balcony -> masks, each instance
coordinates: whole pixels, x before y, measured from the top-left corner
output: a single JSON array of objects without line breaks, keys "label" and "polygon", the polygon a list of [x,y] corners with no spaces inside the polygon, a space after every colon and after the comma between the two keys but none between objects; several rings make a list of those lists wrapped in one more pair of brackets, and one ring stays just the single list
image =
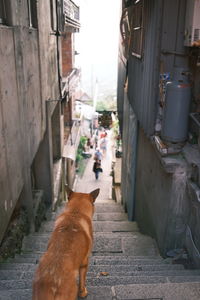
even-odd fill
[{"label": "balcony", "polygon": [[76,31],[78,31],[80,27],[80,21],[79,8],[73,1],[69,0],[64,0],[63,5],[64,10],[65,26],[70,27]]},{"label": "balcony", "polygon": [[63,77],[62,80],[62,95],[64,95],[66,90],[69,93],[76,90],[77,87],[80,83],[81,70],[76,68],[73,68],[71,72],[69,73],[67,77]]},{"label": "balcony", "polygon": [[65,142],[63,150],[63,154],[62,156],[66,158],[70,158],[70,159],[75,161],[76,159],[76,154],[80,140],[81,134],[81,120],[79,119],[73,119],[72,122],[71,129],[67,136],[65,138]]}]

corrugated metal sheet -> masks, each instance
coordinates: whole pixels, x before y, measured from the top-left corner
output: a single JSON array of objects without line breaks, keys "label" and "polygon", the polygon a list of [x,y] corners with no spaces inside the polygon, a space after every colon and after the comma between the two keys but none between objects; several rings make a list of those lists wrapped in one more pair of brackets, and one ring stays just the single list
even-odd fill
[{"label": "corrugated metal sheet", "polygon": [[159,70],[159,62],[160,40],[160,27],[162,12],[162,1],[150,0],[152,1],[145,1],[144,10],[144,50],[142,60],[130,55],[128,66],[129,81],[128,94],[130,102],[142,127],[144,128],[145,132],[149,135],[153,134],[154,130],[154,121],[156,117],[158,98]]},{"label": "corrugated metal sheet", "polygon": [[[161,60],[163,63],[163,71],[172,73],[175,66],[187,67],[188,57],[183,55],[186,54],[187,48],[184,47],[184,42],[185,24],[185,20],[186,0],[179,0],[174,1],[170,0],[171,1],[164,1],[163,14],[162,35],[161,44],[162,42],[161,55]],[[170,15],[170,18],[167,17]]]},{"label": "corrugated metal sheet", "polygon": [[123,120],[124,124],[124,129],[122,142],[123,146],[122,169],[122,180],[121,184],[122,190],[122,196],[123,204],[128,213],[128,217],[130,221],[134,220],[134,216],[135,214],[134,210],[135,206],[135,181],[136,163],[137,145],[138,127],[138,123],[135,115],[131,107],[126,94],[124,94],[124,116]]},{"label": "corrugated metal sheet", "polygon": [[133,56],[130,56],[128,64],[128,74],[129,80],[128,95],[130,103],[142,127],[147,135],[151,135],[154,134],[154,128],[159,99],[159,76],[160,72],[172,72],[175,65],[181,66],[185,66],[187,61],[186,57],[178,54],[176,56],[173,52],[184,53],[183,41],[184,27],[184,16],[186,1],[184,0],[169,0],[161,1],[153,0],[149,1],[145,0],[144,3],[144,46],[142,59],[139,59]]},{"label": "corrugated metal sheet", "polygon": [[123,56],[122,52],[122,48],[121,45],[119,49],[118,68],[118,75],[117,94],[117,103],[118,117],[120,124],[120,128],[122,131],[123,125],[123,112],[124,94],[124,87],[126,76],[126,60]]}]

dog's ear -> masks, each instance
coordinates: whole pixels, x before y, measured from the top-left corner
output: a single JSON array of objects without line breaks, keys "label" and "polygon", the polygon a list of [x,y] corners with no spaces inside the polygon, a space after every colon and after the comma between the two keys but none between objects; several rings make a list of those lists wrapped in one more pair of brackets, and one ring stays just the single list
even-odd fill
[{"label": "dog's ear", "polygon": [[99,194],[100,190],[99,188],[95,190],[90,193],[91,197],[92,195],[93,201],[93,203]]},{"label": "dog's ear", "polygon": [[67,194],[69,200],[71,194],[74,192],[68,187],[70,186],[66,185],[65,186],[65,190]]}]

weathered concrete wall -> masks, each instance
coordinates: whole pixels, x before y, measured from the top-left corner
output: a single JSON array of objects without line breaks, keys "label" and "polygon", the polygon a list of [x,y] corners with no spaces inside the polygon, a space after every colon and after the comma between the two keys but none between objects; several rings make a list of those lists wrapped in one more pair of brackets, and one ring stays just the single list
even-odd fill
[{"label": "weathered concrete wall", "polygon": [[[16,50],[14,54],[15,55],[17,74],[17,79],[19,88],[18,92],[19,98],[24,101],[20,101],[19,106],[20,112],[24,111],[23,112],[26,125],[27,136],[25,136],[25,139],[28,138],[28,142],[26,139],[27,146],[27,150],[29,154],[28,160],[32,161],[42,137],[41,124],[42,116],[40,90],[40,77],[39,62],[38,53],[39,49],[38,42],[37,38],[38,34],[36,29],[32,29],[24,28],[22,29],[18,27],[14,29],[15,43],[15,48]],[[22,124],[23,132],[24,130],[24,124]]]},{"label": "weathered concrete wall", "polygon": [[180,166],[169,171],[162,166],[161,159],[150,141],[140,128],[138,143],[138,155],[136,175],[136,218],[142,231],[156,238],[157,242],[162,254],[165,255],[168,250],[183,247],[185,240],[185,233],[189,210],[188,201],[186,195],[186,183],[187,175],[184,168],[184,161],[181,169]]},{"label": "weathered concrete wall", "polygon": [[19,104],[20,100],[18,98],[14,49],[15,49],[14,42],[13,29],[4,27],[0,31],[0,43],[1,47],[0,58],[1,63],[0,80],[0,133],[0,178],[0,218],[1,222],[0,233],[0,240],[9,220],[10,215],[14,208],[17,199],[23,187],[22,164],[22,155],[21,130],[22,125],[19,116]]},{"label": "weathered concrete wall", "polygon": [[[46,115],[45,111],[46,109],[45,104],[45,100],[52,99],[59,99],[58,77],[57,66],[57,49],[56,38],[55,33],[52,32],[50,18],[50,5],[49,1],[38,1],[38,33],[39,45],[41,45],[39,49],[40,71],[41,97],[42,101],[43,121],[43,127],[45,130],[46,122]],[[57,103],[56,102],[51,104],[51,109],[48,111],[51,115]],[[60,61],[60,67],[61,65],[61,45],[59,45]]]},{"label": "weathered concrete wall", "polygon": [[[52,102],[47,110],[46,100],[51,99],[59,99],[59,95],[57,53],[57,47],[56,36],[52,35],[50,5],[50,1],[46,0],[42,1],[38,1],[37,12],[38,24],[37,28],[29,28],[27,1],[25,0],[16,1],[12,0],[7,21],[8,26],[0,25],[0,59],[1,63],[0,76],[0,167],[0,218],[1,222],[0,231],[0,242],[8,225],[9,221],[18,199],[20,197],[21,201],[21,205],[25,206],[28,212],[29,220],[33,222],[33,208],[32,189],[43,189],[46,202],[51,203],[53,187],[53,160],[51,118],[57,102]],[[48,176],[44,177],[40,176],[34,179],[33,172],[37,176],[43,166]],[[40,162],[44,160],[47,163],[41,165]]]}]

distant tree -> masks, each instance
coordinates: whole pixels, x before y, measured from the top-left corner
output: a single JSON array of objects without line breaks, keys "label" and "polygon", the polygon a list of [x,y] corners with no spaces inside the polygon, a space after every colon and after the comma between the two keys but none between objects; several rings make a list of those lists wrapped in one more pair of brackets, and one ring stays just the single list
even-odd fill
[{"label": "distant tree", "polygon": [[96,106],[96,110],[99,111],[107,111],[108,110],[108,106],[105,100],[101,100],[103,101],[98,101]]},{"label": "distant tree", "polygon": [[99,111],[116,111],[117,106],[116,104],[115,95],[109,95],[107,96],[103,99],[97,101],[96,110]]}]

